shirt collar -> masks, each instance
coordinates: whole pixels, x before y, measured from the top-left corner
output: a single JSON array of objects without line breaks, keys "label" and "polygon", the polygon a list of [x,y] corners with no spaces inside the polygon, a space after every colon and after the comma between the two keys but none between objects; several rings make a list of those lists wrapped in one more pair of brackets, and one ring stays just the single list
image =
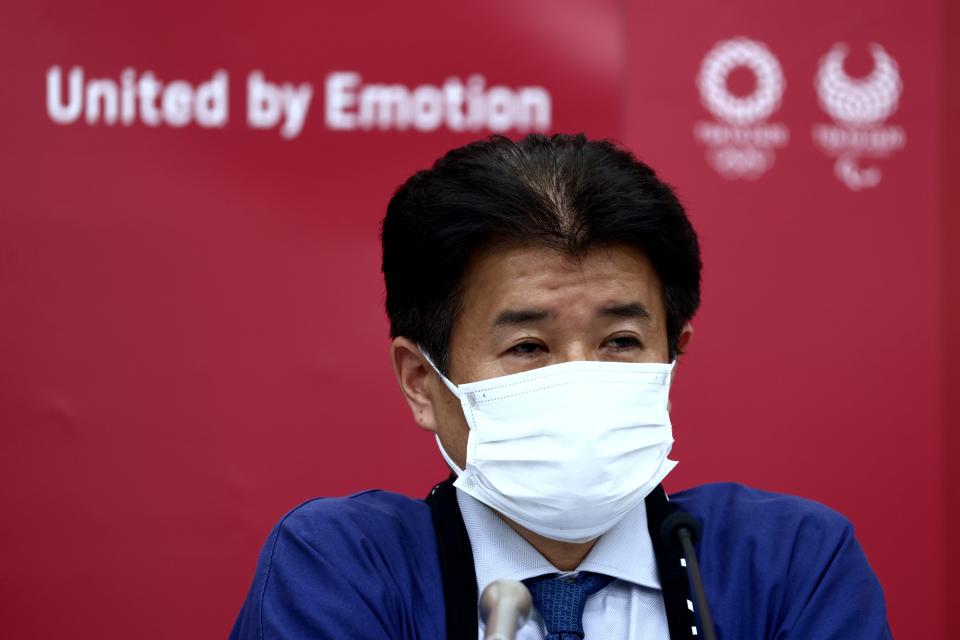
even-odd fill
[{"label": "shirt collar", "polygon": [[[498,579],[523,580],[550,573],[558,573],[557,569],[532,546],[502,520],[494,510],[457,488],[457,496],[460,509],[471,544],[479,592],[483,592],[487,585]],[[649,588],[660,589],[655,556],[648,530],[645,504],[641,502],[599,540],[576,570],[597,572]]]}]

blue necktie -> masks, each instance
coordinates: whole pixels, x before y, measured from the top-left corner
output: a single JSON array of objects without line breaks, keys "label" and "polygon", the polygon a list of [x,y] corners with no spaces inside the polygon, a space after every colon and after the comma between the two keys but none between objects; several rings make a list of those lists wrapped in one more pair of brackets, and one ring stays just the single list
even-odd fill
[{"label": "blue necktie", "polygon": [[582,640],[584,636],[582,617],[587,598],[609,584],[614,578],[589,572],[582,572],[575,577],[546,578],[537,578],[526,581],[535,606],[539,610],[544,621],[547,633],[546,640]]}]

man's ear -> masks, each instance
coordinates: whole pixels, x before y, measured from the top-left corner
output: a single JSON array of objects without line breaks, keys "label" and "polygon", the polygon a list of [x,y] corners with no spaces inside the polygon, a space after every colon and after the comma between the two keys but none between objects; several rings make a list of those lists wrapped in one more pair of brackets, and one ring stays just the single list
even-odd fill
[{"label": "man's ear", "polygon": [[[685,353],[692,338],[693,334],[693,328],[691,323],[687,322],[682,329],[678,342],[678,349],[677,362],[673,369],[671,377],[671,384],[675,383],[680,363],[680,354]],[[668,413],[672,407],[670,400],[668,400]]]},{"label": "man's ear", "polygon": [[425,359],[416,343],[405,337],[400,336],[393,339],[390,354],[393,370],[401,390],[410,408],[416,423],[424,430],[437,432],[437,413],[435,408],[436,394],[439,390],[437,383],[442,384],[432,367]]},{"label": "man's ear", "polygon": [[686,352],[693,335],[693,328],[691,323],[687,322],[682,329],[678,342],[678,349],[680,353]]}]

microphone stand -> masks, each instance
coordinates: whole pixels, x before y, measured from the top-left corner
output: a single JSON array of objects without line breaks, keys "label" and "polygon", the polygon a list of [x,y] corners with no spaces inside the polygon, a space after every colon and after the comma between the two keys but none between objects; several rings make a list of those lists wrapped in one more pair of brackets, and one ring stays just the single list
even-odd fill
[{"label": "microphone stand", "polygon": [[481,596],[479,606],[481,618],[485,624],[485,640],[515,640],[517,630],[527,621],[531,612],[532,600],[529,592],[525,585],[518,581],[501,579],[489,584],[484,590]]},{"label": "microphone stand", "polygon": [[701,525],[697,520],[687,513],[682,511],[675,511],[662,522],[661,533],[668,545],[679,542],[691,582],[696,609],[699,613],[704,640],[716,640],[716,635],[694,545],[701,533]]}]

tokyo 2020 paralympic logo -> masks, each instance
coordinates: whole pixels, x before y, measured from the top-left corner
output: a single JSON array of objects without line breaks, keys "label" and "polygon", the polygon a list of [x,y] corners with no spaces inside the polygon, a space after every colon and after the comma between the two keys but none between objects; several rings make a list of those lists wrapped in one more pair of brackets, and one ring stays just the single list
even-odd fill
[{"label": "tokyo 2020 paralympic logo", "polygon": [[[723,176],[730,179],[754,179],[764,174],[774,164],[776,148],[785,146],[789,140],[789,130],[782,123],[768,123],[767,119],[779,109],[786,84],[779,61],[763,43],[742,36],[716,43],[704,58],[697,79],[697,85],[703,106],[715,117],[715,121],[700,121],[695,125],[694,136],[707,147],[707,161]],[[744,68],[752,74],[756,83],[749,95],[739,96],[730,91],[728,84],[729,75],[737,68]]]},{"label": "tokyo 2020 paralympic logo", "polygon": [[836,177],[850,189],[856,191],[877,186],[882,178],[881,169],[875,165],[864,167],[861,162],[862,157],[879,158],[886,157],[904,147],[907,138],[901,126],[885,126],[885,120],[894,114],[898,107],[903,87],[897,63],[880,44],[871,44],[869,49],[873,60],[873,70],[864,78],[851,78],[844,69],[844,62],[848,54],[848,46],[838,42],[821,58],[814,84],[821,108],[833,119],[834,124],[815,124],[812,131],[814,142],[827,154],[835,157],[834,170]]}]

